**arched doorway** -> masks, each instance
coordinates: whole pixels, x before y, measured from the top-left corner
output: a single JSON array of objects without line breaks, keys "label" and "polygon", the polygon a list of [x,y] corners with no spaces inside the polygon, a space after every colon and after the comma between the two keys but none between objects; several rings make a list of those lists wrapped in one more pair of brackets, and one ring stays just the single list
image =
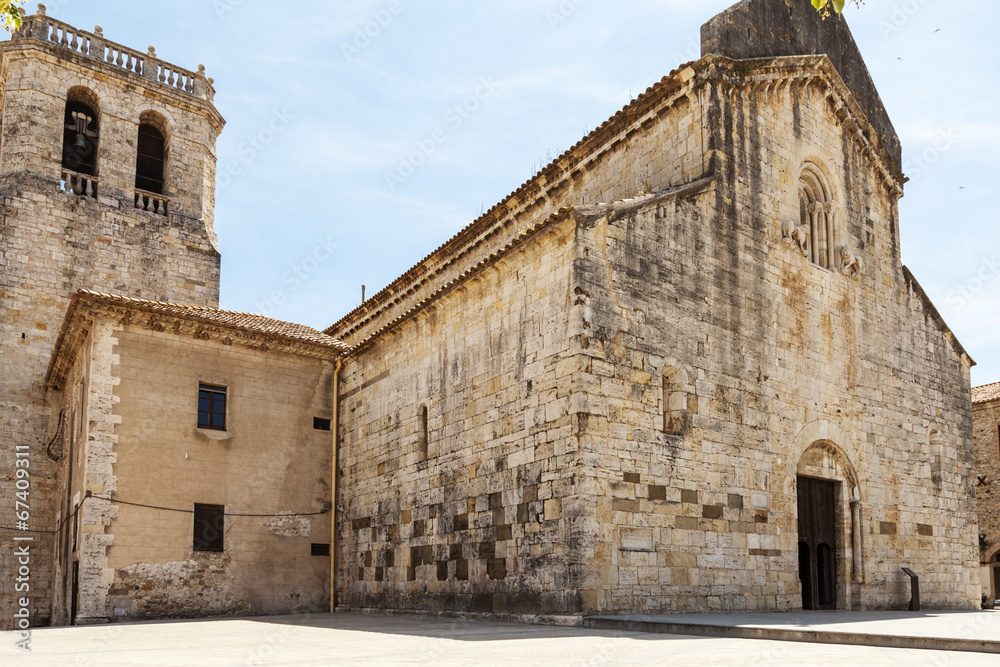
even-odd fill
[{"label": "arched doorway", "polygon": [[798,512],[799,574],[802,589],[803,610],[836,609],[836,565],[833,552],[838,541],[836,515],[836,502],[839,484],[832,481],[799,476],[797,480]]},{"label": "arched doorway", "polygon": [[799,572],[803,610],[826,610],[850,608],[851,583],[863,581],[861,570],[861,507],[857,479],[854,469],[844,452],[830,441],[817,441],[807,448],[800,457],[796,471],[797,516]]}]

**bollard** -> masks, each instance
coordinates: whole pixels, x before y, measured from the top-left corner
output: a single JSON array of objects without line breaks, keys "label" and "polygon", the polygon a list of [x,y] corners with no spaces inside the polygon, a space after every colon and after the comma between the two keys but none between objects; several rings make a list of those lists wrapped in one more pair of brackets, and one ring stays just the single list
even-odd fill
[{"label": "bollard", "polygon": [[919,586],[919,579],[918,575],[908,568],[901,568],[911,579],[911,599],[909,607],[909,611],[920,611]]}]

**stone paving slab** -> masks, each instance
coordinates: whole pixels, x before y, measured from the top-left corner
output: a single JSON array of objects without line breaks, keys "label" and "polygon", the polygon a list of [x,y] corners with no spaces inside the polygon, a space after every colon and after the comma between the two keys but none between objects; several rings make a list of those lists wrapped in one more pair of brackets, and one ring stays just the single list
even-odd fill
[{"label": "stone paving slab", "polygon": [[815,611],[760,613],[705,614],[617,615],[593,616],[584,619],[584,626],[597,629],[652,632],[698,636],[709,636],[903,648],[1000,653],[1000,611],[985,611],[867,612]]},{"label": "stone paving slab", "polygon": [[720,665],[840,667],[848,663],[870,667],[935,667],[1000,666],[1000,656],[954,652],[687,636],[446,619],[335,613],[329,614],[39,629],[32,632],[32,654],[16,653],[12,633],[0,634],[0,665],[23,667],[84,667],[97,664],[102,667],[249,666],[375,665],[496,666],[596,666],[669,665],[673,667]]}]

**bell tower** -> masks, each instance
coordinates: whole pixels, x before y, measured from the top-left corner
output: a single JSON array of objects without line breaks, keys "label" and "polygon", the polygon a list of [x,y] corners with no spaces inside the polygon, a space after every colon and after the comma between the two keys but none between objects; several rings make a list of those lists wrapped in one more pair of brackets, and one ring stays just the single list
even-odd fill
[{"label": "bell tower", "polygon": [[[145,54],[106,39],[100,26],[87,32],[47,16],[43,4],[8,41],[0,43],[0,478],[14,479],[17,446],[30,452],[30,529],[32,555],[31,626],[50,623],[53,599],[65,594],[67,573],[53,567],[53,556],[69,530],[56,500],[62,464],[58,450],[47,446],[65,427],[49,405],[58,404],[43,386],[52,350],[72,295],[81,288],[147,299],[213,307],[218,306],[220,257],[213,228],[216,169],[216,140],[225,122],[214,105],[214,88],[202,65],[194,72],[160,60],[151,46]],[[10,535],[3,535],[0,552],[0,630],[14,615],[16,564]],[[17,526],[13,483],[0,487],[0,526]],[[85,452],[88,428],[104,428],[88,422],[81,413],[80,448]]]}]

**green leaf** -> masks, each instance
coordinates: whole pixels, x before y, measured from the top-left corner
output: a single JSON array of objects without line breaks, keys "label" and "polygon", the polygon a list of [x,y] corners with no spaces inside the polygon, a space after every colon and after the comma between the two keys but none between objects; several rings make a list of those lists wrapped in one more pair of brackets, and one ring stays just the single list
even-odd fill
[{"label": "green leaf", "polygon": [[841,14],[846,4],[846,0],[833,0],[833,7],[836,13]]},{"label": "green leaf", "polygon": [[818,10],[822,9],[826,4],[827,0],[812,0],[812,3],[814,7]]}]

